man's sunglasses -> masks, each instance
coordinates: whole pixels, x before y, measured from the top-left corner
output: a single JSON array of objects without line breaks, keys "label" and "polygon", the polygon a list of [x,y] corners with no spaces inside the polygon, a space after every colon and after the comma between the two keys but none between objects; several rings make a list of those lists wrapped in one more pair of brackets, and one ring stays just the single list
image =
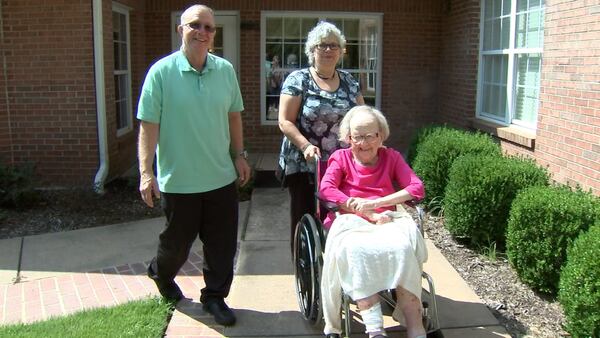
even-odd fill
[{"label": "man's sunglasses", "polygon": [[187,26],[192,29],[197,31],[201,31],[203,27],[203,29],[207,32],[209,33],[213,33],[216,31],[216,27],[207,24],[203,24],[198,22],[192,22],[190,23],[185,24],[182,26]]}]

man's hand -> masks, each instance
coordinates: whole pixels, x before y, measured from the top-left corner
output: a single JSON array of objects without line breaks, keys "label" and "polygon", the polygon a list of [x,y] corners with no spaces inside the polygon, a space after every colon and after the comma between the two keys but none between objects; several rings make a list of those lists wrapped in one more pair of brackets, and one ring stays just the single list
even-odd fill
[{"label": "man's hand", "polygon": [[251,171],[250,167],[247,162],[247,160],[240,156],[238,156],[235,160],[235,165],[239,178],[240,185],[243,186],[247,183],[249,182],[251,175]]},{"label": "man's hand", "polygon": [[143,201],[150,207],[154,207],[153,196],[160,200],[160,193],[156,177],[152,174],[140,174],[140,183],[139,190]]}]

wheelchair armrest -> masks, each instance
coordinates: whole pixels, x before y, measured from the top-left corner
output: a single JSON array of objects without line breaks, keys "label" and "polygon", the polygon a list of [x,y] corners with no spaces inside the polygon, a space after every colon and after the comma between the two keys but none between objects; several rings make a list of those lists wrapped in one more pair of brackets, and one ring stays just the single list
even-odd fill
[{"label": "wheelchair armrest", "polygon": [[419,204],[420,204],[421,200],[413,199],[403,202],[403,203],[412,208],[414,208],[416,209]]},{"label": "wheelchair armrest", "polygon": [[317,198],[318,198],[322,206],[327,210],[331,212],[338,212],[340,209],[339,205],[331,201],[327,200],[320,195],[322,194],[317,194]]}]

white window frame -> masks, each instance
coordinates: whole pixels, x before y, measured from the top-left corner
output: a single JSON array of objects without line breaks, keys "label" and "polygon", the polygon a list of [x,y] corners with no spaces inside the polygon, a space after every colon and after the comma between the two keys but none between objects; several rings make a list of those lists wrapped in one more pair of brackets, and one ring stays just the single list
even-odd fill
[{"label": "white window frame", "polygon": [[[130,32],[130,12],[131,8],[116,2],[112,2],[112,12],[116,12],[125,16],[126,24],[126,40],[125,42],[127,46],[127,70],[117,70],[113,69],[113,80],[115,75],[126,75],[126,97],[127,101],[126,110],[127,118],[126,125],[116,131],[117,136],[121,136],[133,130],[132,96],[131,73],[131,54],[130,49],[131,45]],[[112,40],[114,46],[114,40]],[[117,112],[115,109],[115,115]],[[116,96],[115,101],[116,103]]]},{"label": "white window frame", "polygon": [[[288,17],[292,18],[301,17],[299,18],[313,17],[319,20],[332,19],[371,19],[377,22],[378,35],[377,40],[377,51],[376,56],[377,60],[376,75],[374,81],[369,82],[368,88],[361,88],[363,91],[368,89],[375,90],[370,85],[373,84],[379,89],[375,91],[375,106],[380,109],[381,103],[381,82],[383,47],[382,41],[383,35],[383,13],[365,13],[343,12],[326,12],[304,11],[262,11],[261,16],[260,31],[261,29],[260,44],[261,51],[260,54],[260,103],[260,109],[261,125],[277,125],[278,121],[267,120],[266,115],[266,77],[261,75],[266,73],[265,61],[267,57],[266,52],[266,19],[272,17],[279,18]],[[366,68],[357,70],[367,72],[370,70]],[[303,45],[300,53],[304,53]]]},{"label": "white window frame", "polygon": [[[516,42],[517,0],[511,0],[510,18],[509,43],[508,48],[504,49],[490,50],[484,51],[485,4],[486,0],[481,0],[480,25],[479,57],[478,62],[478,78],[476,108],[476,118],[505,126],[516,125],[531,130],[537,129],[537,117],[532,124],[525,121],[517,120],[515,116],[516,110],[516,103],[515,96],[517,88],[516,79],[516,66],[515,64],[518,54],[539,54],[543,56],[543,39],[539,48],[515,48]],[[486,55],[508,55],[508,66],[506,84],[506,88],[507,110],[504,115],[504,119],[484,113],[482,108],[484,91],[484,68],[484,64],[483,60]],[[536,118],[539,112],[539,96],[538,98],[535,114]],[[545,4],[541,10],[545,11]]]}]

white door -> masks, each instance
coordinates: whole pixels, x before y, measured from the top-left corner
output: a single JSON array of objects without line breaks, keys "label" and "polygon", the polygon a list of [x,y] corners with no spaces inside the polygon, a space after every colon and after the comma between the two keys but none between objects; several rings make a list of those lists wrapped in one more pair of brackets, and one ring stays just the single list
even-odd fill
[{"label": "white door", "polygon": [[[223,11],[215,11],[215,22],[217,29],[215,35],[212,53],[223,57],[232,63],[236,71],[239,75],[239,52],[238,48],[239,44],[239,15],[237,12]],[[172,36],[172,50],[174,51],[179,49],[181,45],[181,38],[177,32],[177,27],[180,22],[180,17],[182,12],[173,12],[171,16]]]}]

